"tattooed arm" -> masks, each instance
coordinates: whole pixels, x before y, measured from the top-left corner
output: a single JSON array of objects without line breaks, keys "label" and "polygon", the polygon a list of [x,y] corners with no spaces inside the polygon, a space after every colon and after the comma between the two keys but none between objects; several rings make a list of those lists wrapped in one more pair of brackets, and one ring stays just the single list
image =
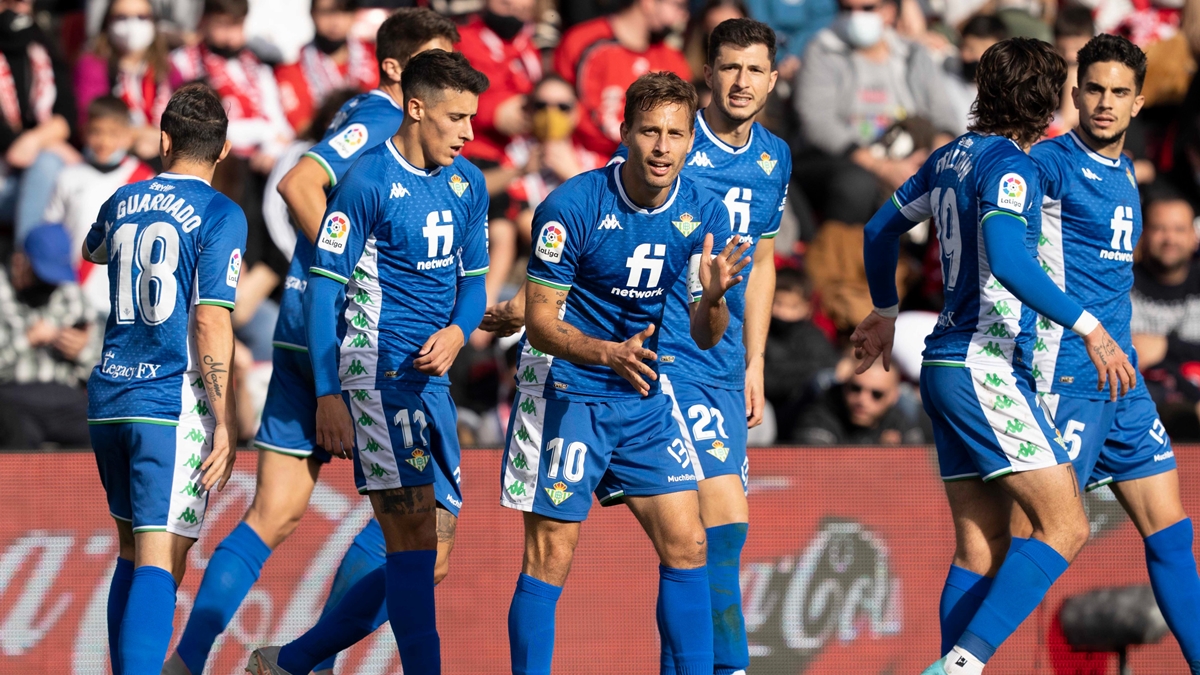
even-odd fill
[{"label": "tattooed arm", "polygon": [[201,467],[202,476],[201,483],[205,489],[223,489],[232,471],[237,440],[235,401],[230,374],[233,359],[234,341],[230,309],[218,305],[198,304],[194,309],[194,339],[197,351],[202,382],[208,397],[210,411],[215,421],[211,452]]}]

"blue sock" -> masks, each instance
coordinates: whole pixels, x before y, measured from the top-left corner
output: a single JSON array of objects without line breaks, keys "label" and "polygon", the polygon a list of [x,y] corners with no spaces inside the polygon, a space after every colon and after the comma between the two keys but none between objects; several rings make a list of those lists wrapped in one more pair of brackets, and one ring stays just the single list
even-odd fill
[{"label": "blue sock", "polygon": [[940,606],[941,648],[940,654],[947,654],[954,646],[986,597],[993,580],[956,565],[952,565],[947,576],[941,597]]},{"label": "blue sock", "polygon": [[[335,606],[339,605],[344,595],[362,579],[384,565],[386,552],[382,530],[377,520],[371,519],[355,538],[341,561],[321,616],[322,621]],[[361,625],[361,614],[368,612],[368,606],[375,607],[375,616],[372,627],[363,636],[368,635],[388,620],[387,616],[384,593],[377,591],[384,587],[385,582],[382,577],[378,582],[375,595],[362,598],[364,603],[351,619]],[[311,667],[312,671],[333,670],[338,653],[346,647],[342,647],[316,665]],[[290,672],[299,672],[288,668],[284,668]]]},{"label": "blue sock", "polygon": [[685,569],[670,568],[660,565],[659,595],[662,608],[660,640],[673,655],[676,675],[712,675],[714,671],[713,658],[713,616],[710,595],[707,568]]},{"label": "blue sock", "polygon": [[133,561],[118,557],[109,590],[106,615],[107,621],[110,661],[114,675],[122,675],[120,664],[118,647],[119,643],[120,629],[129,595],[134,570]]},{"label": "blue sock", "polygon": [[[282,647],[277,660],[281,668],[294,675],[306,675],[313,671],[332,668],[332,660],[339,652],[352,646],[371,634],[383,621],[376,622],[381,613],[386,621],[386,607],[385,603],[387,580],[386,566],[381,565],[361,579],[343,594],[341,601],[326,611],[314,626],[298,638]],[[330,665],[324,665],[321,659],[329,659]]]},{"label": "blue sock", "polygon": [[434,593],[434,570],[437,556],[436,549],[388,553],[386,564],[386,601],[391,627],[397,643],[404,672],[408,675],[439,675],[441,671],[440,654],[440,639],[437,632]]},{"label": "blue sock", "polygon": [[748,523],[733,523],[706,529],[708,545],[707,554],[707,569],[712,609],[714,637],[713,650],[715,675],[730,675],[735,672],[749,667],[748,646],[741,603],[740,574],[740,556],[747,537]]},{"label": "blue sock", "polygon": [[1067,568],[1069,563],[1054,549],[1040,540],[1030,539],[1006,557],[988,594],[956,645],[967,651],[985,664],[997,649],[1017,628],[1040,603],[1051,586]]},{"label": "blue sock", "polygon": [[550,675],[555,637],[555,608],[563,587],[553,585],[522,573],[518,580],[508,615],[511,666],[513,675]]},{"label": "blue sock", "polygon": [[1200,612],[1200,580],[1193,551],[1193,525],[1189,517],[1145,538],[1144,543],[1148,570],[1156,600],[1168,624],[1179,643],[1193,675],[1200,674],[1200,621],[1196,620]]},{"label": "blue sock", "polygon": [[266,560],[272,551],[251,527],[243,521],[220,543],[210,558],[195,599],[194,605],[176,650],[192,675],[199,675],[203,672],[207,658],[215,640],[224,630],[257,579]]},{"label": "blue sock", "polygon": [[[660,675],[676,675],[674,656],[669,642],[665,640],[660,640]],[[665,634],[663,600],[660,593],[656,603],[656,624],[660,636]]]},{"label": "blue sock", "polygon": [[118,648],[121,671],[123,675],[160,675],[173,631],[173,621],[176,599],[176,585],[171,573],[162,568],[151,566],[142,566],[135,569],[132,576],[127,605],[120,632]]}]

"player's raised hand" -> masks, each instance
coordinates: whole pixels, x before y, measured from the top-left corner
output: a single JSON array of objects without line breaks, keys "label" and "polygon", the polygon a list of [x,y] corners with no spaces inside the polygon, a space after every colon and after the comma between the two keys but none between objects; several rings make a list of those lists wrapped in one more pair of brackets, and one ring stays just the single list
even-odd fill
[{"label": "player's raised hand", "polygon": [[436,332],[427,339],[413,362],[414,368],[423,373],[433,376],[442,376],[448,371],[465,342],[462,329],[455,325],[451,325]]},{"label": "player's raised hand", "polygon": [[524,327],[525,319],[523,303],[518,303],[513,300],[503,301],[491,306],[486,309],[479,329],[494,333],[499,337],[506,337],[514,334]]},{"label": "player's raised hand", "polygon": [[895,328],[895,318],[883,317],[877,311],[872,311],[858,326],[849,340],[854,347],[855,358],[861,361],[855,372],[859,374],[866,372],[877,359],[881,357],[885,370],[890,370]]},{"label": "player's raised hand", "polygon": [[218,491],[222,491],[232,473],[236,451],[236,435],[231,428],[223,424],[218,424],[214,429],[212,437],[212,450],[200,467],[201,476],[200,483],[205,490],[212,490],[215,486]]},{"label": "player's raised hand", "polygon": [[1099,325],[1083,338],[1087,352],[1098,372],[1098,381],[1097,390],[1102,391],[1107,385],[1110,390],[1110,401],[1117,401],[1118,395],[1123,396],[1136,385],[1137,375],[1127,356],[1102,325]]},{"label": "player's raised hand", "polygon": [[732,237],[721,252],[712,256],[713,240],[712,234],[706,234],[698,272],[704,298],[713,303],[719,302],[723,297],[725,292],[743,280],[739,273],[750,263],[750,257],[743,257],[750,246],[749,238]]},{"label": "player's raised hand", "polygon": [[316,418],[316,437],[318,444],[332,455],[341,458],[349,458],[352,453],[354,441],[353,421],[344,401],[339,393],[319,397]]},{"label": "player's raised hand", "polygon": [[650,393],[650,386],[646,380],[657,380],[657,374],[644,362],[657,360],[655,352],[642,347],[643,343],[655,333],[655,326],[651,323],[647,328],[622,343],[611,343],[605,357],[605,365],[611,368],[629,382],[640,395],[645,396]]}]

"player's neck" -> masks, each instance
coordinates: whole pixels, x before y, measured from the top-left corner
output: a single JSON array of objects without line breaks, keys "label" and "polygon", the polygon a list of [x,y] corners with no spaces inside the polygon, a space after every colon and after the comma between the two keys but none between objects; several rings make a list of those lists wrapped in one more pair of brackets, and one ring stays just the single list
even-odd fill
[{"label": "player's neck", "polygon": [[710,130],[723,142],[735,148],[741,148],[749,139],[751,129],[754,123],[754,118],[742,121],[729,119],[717,106],[712,105],[702,111],[705,122]]},{"label": "player's neck", "polygon": [[1119,159],[1123,151],[1124,139],[1124,132],[1118,137],[1110,141],[1105,141],[1095,138],[1090,134],[1086,132],[1081,125],[1077,125],[1073,130],[1076,136],[1083,141],[1086,146],[1099,155],[1112,159]]},{"label": "player's neck", "polygon": [[630,174],[633,170],[630,162],[622,162],[618,177],[630,201],[641,208],[653,209],[662,205],[667,199],[675,185],[674,181],[667,188],[656,188],[648,185],[644,182],[631,178]]},{"label": "player's neck", "polygon": [[196,177],[201,179],[210,184],[211,184],[215,171],[216,164],[186,160],[175,160],[168,163],[164,158],[164,173]]},{"label": "player's neck", "polygon": [[407,121],[407,116],[396,133],[392,138],[396,151],[410,164],[414,167],[428,171],[436,170],[438,165],[427,166],[427,160],[418,138],[416,125]]},{"label": "player's neck", "polygon": [[391,97],[398,107],[403,108],[404,104],[402,89],[399,82],[390,82],[385,79],[381,79],[378,89]]}]

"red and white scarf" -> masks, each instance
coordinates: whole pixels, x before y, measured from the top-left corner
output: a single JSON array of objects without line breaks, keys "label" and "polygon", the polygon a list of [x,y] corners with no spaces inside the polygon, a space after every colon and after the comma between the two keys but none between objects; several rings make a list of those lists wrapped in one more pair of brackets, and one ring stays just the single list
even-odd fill
[{"label": "red and white scarf", "polygon": [[354,39],[349,39],[346,44],[348,49],[348,60],[345,66],[340,66],[329,56],[310,44],[302,48],[300,56],[300,64],[313,101],[318,104],[334,91],[340,89],[349,89],[362,90],[373,83],[377,64],[361,41]]},{"label": "red and white scarf", "polygon": [[258,70],[263,66],[250,50],[244,49],[236,59],[228,60],[207,50],[203,45],[182,49],[173,61],[185,81],[205,79],[228,107],[227,114],[231,120],[253,119],[264,117]]},{"label": "red and white scarf", "polygon": [[136,71],[118,71],[114,85],[114,94],[122,99],[129,106],[131,116],[136,126],[151,125],[157,126],[170,98],[171,92],[169,84],[166,80],[158,81],[151,67],[146,66]]},{"label": "red and white scarf", "polygon": [[[29,101],[33,108],[34,116],[38,123],[44,122],[52,116],[57,94],[52,62],[48,52],[40,43],[32,42],[26,47],[31,67],[32,79]],[[0,52],[0,107],[6,123],[15,131],[23,130],[23,123],[19,100],[11,68],[6,57]]]}]

